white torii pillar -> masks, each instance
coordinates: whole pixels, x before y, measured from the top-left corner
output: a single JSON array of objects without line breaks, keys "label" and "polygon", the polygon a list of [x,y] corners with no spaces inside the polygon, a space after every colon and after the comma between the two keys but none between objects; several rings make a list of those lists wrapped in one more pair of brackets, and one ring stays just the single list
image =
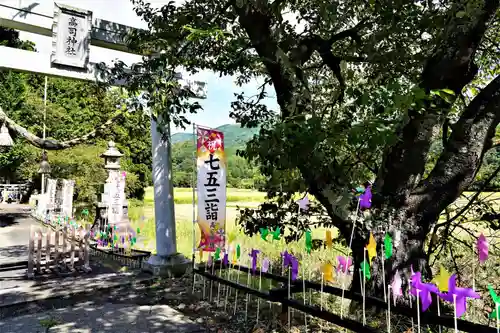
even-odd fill
[{"label": "white torii pillar", "polygon": [[[189,261],[177,253],[174,204],[171,161],[170,127],[166,125],[163,136],[158,130],[157,123],[151,119],[152,148],[156,235],[156,245],[157,253],[145,263],[144,269],[157,274],[174,274],[182,272],[188,265]],[[85,71],[51,66],[50,55],[0,46],[0,68],[24,72],[30,72],[50,76],[92,81],[103,80],[95,63],[89,63]],[[45,36],[53,38],[53,26],[54,20],[51,13],[37,13],[30,8],[30,3],[26,3],[26,8],[22,8],[22,4],[17,0],[8,0],[0,3],[0,26]],[[90,44],[104,48],[130,53],[125,38],[128,32],[138,29],[116,23],[103,20],[96,19],[92,22]],[[185,82],[195,93],[194,98],[206,98],[205,82]],[[124,85],[124,82],[116,82],[115,85]]]}]

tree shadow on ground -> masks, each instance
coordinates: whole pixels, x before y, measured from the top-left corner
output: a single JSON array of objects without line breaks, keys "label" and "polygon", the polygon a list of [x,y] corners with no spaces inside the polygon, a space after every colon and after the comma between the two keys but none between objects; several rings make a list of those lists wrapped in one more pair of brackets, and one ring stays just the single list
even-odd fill
[{"label": "tree shadow on ground", "polygon": [[27,259],[28,251],[28,246],[26,245],[15,245],[11,246],[5,247],[0,247],[0,257],[1,259],[12,258],[20,258],[24,257],[24,261],[25,260]]},{"label": "tree shadow on ground", "polygon": [[20,216],[19,214],[2,214],[0,211],[0,228],[10,227],[11,226],[20,223],[16,220],[21,217]]}]

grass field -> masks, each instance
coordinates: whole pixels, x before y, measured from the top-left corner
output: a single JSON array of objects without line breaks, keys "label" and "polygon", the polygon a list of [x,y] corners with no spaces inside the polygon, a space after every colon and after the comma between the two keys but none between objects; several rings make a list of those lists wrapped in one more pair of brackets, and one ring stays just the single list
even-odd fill
[{"label": "grass field", "polygon": [[[227,195],[226,222],[226,232],[235,236],[236,242],[244,249],[258,248],[269,257],[278,259],[284,248],[294,249],[296,253],[301,253],[300,249],[305,248],[300,240],[295,244],[290,244],[287,246],[283,240],[271,242],[266,242],[257,235],[250,237],[241,232],[235,222],[238,214],[238,207],[256,207],[265,200],[265,193],[251,190],[227,188]],[[188,188],[175,188],[174,193],[176,224],[176,235],[178,251],[186,256],[190,257],[192,253],[193,243],[193,233],[192,228],[193,224],[192,189]],[[147,188],[146,195],[143,206],[132,206],[129,210],[129,215],[134,224],[134,227],[139,227],[144,241],[143,248],[154,252],[155,246],[154,203],[154,193],[152,188]],[[320,251],[313,252],[312,256],[329,257],[335,258],[336,254],[345,252],[345,249],[339,247],[330,251],[333,253],[324,253]],[[325,229],[317,229],[313,231],[313,238],[324,238],[325,233]],[[199,229],[195,225],[195,239],[199,240]],[[318,258],[317,262],[325,261]],[[332,231],[336,236],[336,230]]]},{"label": "grass field", "polygon": [[[270,256],[278,258],[281,251],[285,248],[295,248],[296,252],[304,247],[302,239],[297,243],[286,246],[283,241],[275,242],[267,242],[261,239],[258,235],[251,237],[246,236],[235,223],[238,213],[237,207],[256,207],[265,200],[265,193],[250,190],[227,188],[226,228],[227,233],[235,236],[236,242],[244,248],[258,248]],[[193,219],[192,188],[176,188],[174,192],[177,240],[178,251],[189,257],[192,253],[193,241],[192,223]],[[155,247],[154,202],[154,195],[153,188],[147,188],[143,206],[131,206],[129,214],[135,225],[142,230],[143,248],[154,251]],[[475,193],[467,192],[451,206],[452,210],[457,211],[466,204],[468,200]],[[497,202],[500,198],[500,193],[490,192],[481,193],[482,200]],[[323,251],[315,251],[312,255],[327,256],[334,259],[336,253],[345,253],[347,249],[339,246],[337,249],[331,250],[335,253],[323,254]],[[314,229],[313,238],[325,239],[325,229]],[[199,240],[199,229],[195,225],[195,238]],[[333,234],[336,235],[337,231],[332,229]]]}]

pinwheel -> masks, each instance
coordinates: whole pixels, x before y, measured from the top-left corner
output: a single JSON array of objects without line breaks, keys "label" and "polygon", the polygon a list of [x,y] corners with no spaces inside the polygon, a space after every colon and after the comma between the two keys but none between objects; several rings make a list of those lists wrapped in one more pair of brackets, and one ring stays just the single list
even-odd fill
[{"label": "pinwheel", "polygon": [[309,205],[310,203],[306,192],[306,195],[304,197],[297,201],[299,208],[299,213],[302,209],[302,211],[307,211],[309,209]]},{"label": "pinwheel", "polygon": [[252,274],[255,275],[256,268],[257,264],[257,257],[260,252],[260,251],[256,249],[252,249],[250,254],[249,255],[252,259]]},{"label": "pinwheel", "polygon": [[393,300],[395,304],[397,299],[397,298],[403,296],[402,287],[402,281],[399,272],[396,270],[395,274],[392,281],[391,286],[393,296]]},{"label": "pinwheel", "polygon": [[393,248],[392,239],[389,233],[386,233],[385,236],[384,241],[385,259],[389,259],[392,257],[393,253]]},{"label": "pinwheel", "polygon": [[350,257],[338,256],[337,255],[338,266],[337,264],[336,271],[338,273],[340,271],[345,274],[349,274],[350,272],[350,268],[352,265],[352,260]]},{"label": "pinwheel", "polygon": [[431,292],[438,293],[438,288],[434,284],[428,283],[423,283],[421,280],[421,272],[417,272],[412,274],[411,278],[410,287],[410,293],[415,296],[417,296],[417,293],[421,301],[422,307],[422,311],[426,311],[428,309],[432,302]]},{"label": "pinwheel", "polygon": [[478,238],[477,241],[477,249],[480,263],[483,264],[488,258],[488,250],[489,246],[488,242],[486,238],[482,233]]},{"label": "pinwheel", "polygon": [[283,265],[285,268],[289,267],[291,275],[291,280],[296,280],[298,275],[298,262],[297,258],[290,254],[286,251],[285,250],[282,254],[283,260]]},{"label": "pinwheel", "polygon": [[460,318],[466,311],[467,298],[479,299],[480,295],[476,293],[473,289],[469,288],[462,288],[456,286],[456,274],[453,274],[450,278],[448,284],[448,293],[438,293],[440,298],[451,303],[455,303],[455,309],[456,317]]}]

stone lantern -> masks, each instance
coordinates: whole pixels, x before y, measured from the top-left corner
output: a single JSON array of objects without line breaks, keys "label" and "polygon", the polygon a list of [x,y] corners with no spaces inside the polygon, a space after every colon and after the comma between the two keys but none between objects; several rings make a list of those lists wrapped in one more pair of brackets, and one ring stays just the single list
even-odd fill
[{"label": "stone lantern", "polygon": [[128,204],[125,198],[124,188],[125,188],[124,172],[120,171],[120,160],[123,155],[117,148],[113,141],[108,141],[108,149],[100,155],[104,160],[104,168],[108,174],[108,178],[102,188],[102,192],[100,196],[100,200],[96,205],[96,224],[102,232],[105,228],[109,222],[121,229],[127,227],[129,223],[128,216]]},{"label": "stone lantern", "polygon": [[104,168],[108,171],[108,176],[112,171],[116,171],[120,170],[120,160],[123,155],[116,147],[115,143],[113,141],[109,141],[108,144],[108,149],[100,156],[105,159],[104,160],[105,164]]}]

